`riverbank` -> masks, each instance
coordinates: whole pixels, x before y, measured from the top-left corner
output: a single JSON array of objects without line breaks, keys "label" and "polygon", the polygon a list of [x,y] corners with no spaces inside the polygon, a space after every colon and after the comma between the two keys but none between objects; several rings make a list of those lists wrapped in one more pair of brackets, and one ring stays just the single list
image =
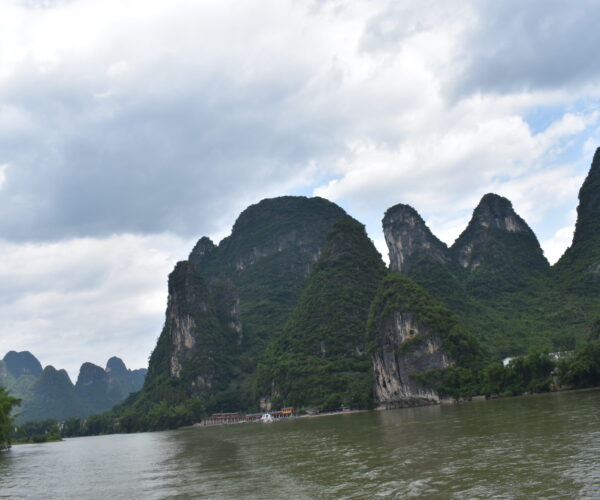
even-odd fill
[{"label": "riverbank", "polygon": [[188,429],[202,427],[208,427],[230,425],[236,425],[254,423],[274,423],[292,419],[325,417],[329,416],[346,415],[367,412],[371,410],[361,409],[352,409],[350,410],[345,410],[322,412],[310,414],[292,415],[281,418],[276,418],[269,422],[263,422],[259,419],[254,419],[250,420],[242,418],[236,419],[229,421],[222,421],[218,422],[205,420],[191,425],[179,427],[178,429]]}]

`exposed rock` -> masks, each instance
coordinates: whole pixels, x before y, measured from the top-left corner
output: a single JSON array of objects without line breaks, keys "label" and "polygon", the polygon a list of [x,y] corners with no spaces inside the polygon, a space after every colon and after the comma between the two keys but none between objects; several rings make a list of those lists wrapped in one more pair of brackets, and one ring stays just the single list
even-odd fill
[{"label": "exposed rock", "polygon": [[[521,257],[520,252],[514,251],[506,247],[505,243],[512,245],[512,240],[523,247],[523,243],[528,245],[528,262],[536,267],[548,268],[548,266],[536,236],[526,223],[513,209],[511,202],[507,199],[498,195],[489,193],[484,196],[474,211],[471,219],[467,227],[452,246],[451,250],[461,267],[473,271],[486,262],[504,260],[507,264]],[[523,235],[510,240],[501,235],[510,233]]]},{"label": "exposed rock", "polygon": [[390,268],[395,271],[406,273],[412,261],[417,258],[426,256],[443,263],[448,263],[450,259],[447,246],[436,237],[432,233],[416,210],[409,205],[399,204],[388,209],[383,219],[383,226],[384,236],[389,250]]},{"label": "exposed rock", "polygon": [[192,393],[216,393],[225,389],[233,377],[238,387],[251,385],[249,379],[255,375],[258,360],[271,339],[280,334],[286,319],[300,295],[325,243],[325,236],[335,221],[347,216],[340,207],[324,199],[287,196],[262,201],[243,210],[234,224],[231,234],[216,246],[206,237],[197,243],[188,260],[178,264],[169,279],[169,295],[165,326],[150,360],[148,381],[167,374],[181,379]]},{"label": "exposed rock", "polygon": [[372,356],[374,376],[374,398],[381,405],[387,408],[439,403],[439,396],[434,390],[421,384],[415,380],[414,375],[430,370],[450,367],[454,365],[454,361],[443,351],[440,337],[416,321],[413,314],[396,311],[383,323],[378,334],[382,342]]},{"label": "exposed rock", "polygon": [[[180,378],[188,363],[194,360],[194,368],[188,375],[190,387],[199,392],[212,387],[215,374],[224,363],[227,351],[226,344],[233,344],[232,337],[219,321],[213,298],[205,281],[199,273],[195,265],[187,261],[178,263],[169,277],[169,291],[165,325],[160,338],[167,344],[161,354],[166,356],[169,375]],[[156,369],[157,361],[151,358],[150,366]]]},{"label": "exposed rock", "polygon": [[396,273],[391,273],[382,281],[371,308],[368,330],[368,335],[372,342],[371,353],[374,378],[373,390],[375,402],[383,407],[399,407],[439,403],[439,396],[434,389],[419,381],[418,376],[433,371],[446,369],[455,365],[464,366],[481,356],[481,349],[476,339],[462,327],[457,316],[408,278]]},{"label": "exposed rock", "polygon": [[201,264],[205,256],[209,256],[216,247],[212,240],[205,236],[198,241],[189,256],[188,260],[193,263],[197,265]]}]

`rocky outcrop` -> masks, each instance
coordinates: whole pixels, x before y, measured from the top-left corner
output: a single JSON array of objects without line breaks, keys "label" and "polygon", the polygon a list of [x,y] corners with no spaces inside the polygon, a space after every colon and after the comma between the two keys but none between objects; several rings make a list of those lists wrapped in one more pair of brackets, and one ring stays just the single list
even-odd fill
[{"label": "rocky outcrop", "polygon": [[197,243],[194,247],[189,256],[188,259],[190,262],[196,265],[200,265],[205,257],[210,255],[214,251],[216,247],[212,240],[204,235]]},{"label": "rocky outcrop", "polygon": [[389,251],[390,269],[404,273],[409,270],[411,262],[420,257],[428,257],[445,264],[451,261],[447,246],[436,237],[432,233],[416,210],[409,205],[399,204],[387,209],[382,222],[384,235]]},{"label": "rocky outcrop", "polygon": [[180,379],[188,390],[194,393],[216,393],[232,383],[249,386],[248,379],[255,375],[258,360],[270,340],[280,334],[287,316],[296,303],[325,243],[326,234],[337,219],[348,217],[340,207],[322,198],[286,196],[262,201],[249,207],[240,214],[230,234],[215,246],[207,236],[200,239],[187,260],[179,263],[169,278],[169,294],[165,325],[150,360],[148,381],[167,375]]},{"label": "rocky outcrop", "polygon": [[423,385],[415,380],[415,375],[431,370],[443,369],[454,365],[454,362],[443,349],[440,337],[415,320],[414,314],[396,311],[381,325],[381,329],[378,333],[380,340],[379,348],[372,356],[374,376],[374,397],[379,404],[386,407],[397,407],[439,403],[439,395],[431,388]]},{"label": "rocky outcrop", "polygon": [[[219,333],[214,331],[219,329],[209,291],[204,280],[197,272],[195,266],[186,260],[178,263],[169,277],[169,291],[165,327],[165,331],[169,339],[169,375],[179,378],[186,362],[199,353],[206,355],[206,350],[210,348],[210,343],[206,341]],[[205,373],[204,377],[206,386],[210,387],[211,374]]]},{"label": "rocky outcrop", "polygon": [[383,280],[371,307],[368,330],[368,335],[372,342],[371,353],[374,380],[373,391],[375,402],[382,407],[399,407],[439,403],[439,396],[434,388],[420,381],[420,375],[446,369],[458,364],[467,364],[480,355],[480,347],[475,338],[462,327],[458,318],[449,310],[411,280],[397,273],[392,273]]}]

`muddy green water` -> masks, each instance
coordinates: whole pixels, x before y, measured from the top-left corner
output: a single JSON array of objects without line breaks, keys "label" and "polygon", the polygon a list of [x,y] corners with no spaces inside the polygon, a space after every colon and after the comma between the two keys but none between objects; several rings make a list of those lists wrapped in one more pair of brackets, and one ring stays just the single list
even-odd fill
[{"label": "muddy green water", "polygon": [[68,439],[61,443],[15,446],[11,451],[0,454],[0,497],[45,499],[216,498],[269,499],[408,498],[600,498],[600,391],[593,390],[410,409],[297,419],[271,424],[249,424],[221,427],[197,428],[167,432]]}]

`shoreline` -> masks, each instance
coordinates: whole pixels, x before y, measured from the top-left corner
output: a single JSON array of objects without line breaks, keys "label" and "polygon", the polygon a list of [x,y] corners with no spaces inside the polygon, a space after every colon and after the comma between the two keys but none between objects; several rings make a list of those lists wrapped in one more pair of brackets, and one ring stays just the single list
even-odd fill
[{"label": "shoreline", "polygon": [[[268,423],[272,423],[303,418],[313,418],[362,413],[373,411],[382,411],[399,410],[427,406],[436,406],[468,403],[473,402],[484,402],[502,399],[509,399],[521,397],[541,396],[545,395],[563,393],[591,392],[600,390],[600,386],[595,387],[581,388],[574,389],[568,388],[546,392],[532,393],[525,393],[517,395],[495,395],[488,397],[485,395],[477,395],[467,399],[440,398],[439,403],[433,403],[429,402],[422,404],[391,407],[379,406],[372,409],[362,409],[333,411],[314,414],[308,414],[296,415],[288,417],[280,418]],[[232,422],[214,423],[208,424],[200,422],[190,425],[179,427],[175,430],[181,430],[203,427],[218,427],[232,425],[241,425],[251,423],[266,423],[259,420],[247,420],[249,421]]]}]

